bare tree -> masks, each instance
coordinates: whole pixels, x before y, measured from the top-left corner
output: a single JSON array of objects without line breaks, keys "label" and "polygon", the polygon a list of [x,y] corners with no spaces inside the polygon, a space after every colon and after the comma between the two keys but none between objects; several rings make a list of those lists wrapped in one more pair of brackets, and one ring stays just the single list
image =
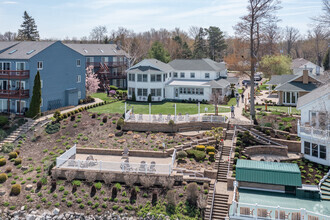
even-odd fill
[{"label": "bare tree", "polygon": [[109,172],[110,173],[104,173],[103,176],[103,180],[105,183],[105,184],[109,185],[113,182],[114,182],[116,175],[117,174],[113,173]]},{"label": "bare tree", "polygon": [[97,26],[93,28],[90,34],[90,39],[93,40],[97,41],[97,43],[101,43],[102,42],[104,38],[106,33],[107,33],[107,29],[106,26]]},{"label": "bare tree", "polygon": [[264,48],[265,46],[264,52],[268,55],[273,55],[276,53],[279,40],[280,40],[280,28],[278,27],[276,22],[269,21],[269,22],[265,27],[263,30],[263,34]]},{"label": "bare tree", "polygon": [[76,171],[74,170],[70,170],[65,172],[65,176],[67,180],[67,181],[71,182],[76,176]]},{"label": "bare tree", "polygon": [[127,174],[125,174],[124,177],[125,184],[130,187],[131,187],[136,183],[138,179],[138,175],[129,173]]},{"label": "bare tree", "polygon": [[159,177],[159,181],[162,186],[167,189],[171,189],[173,186],[175,182],[175,179],[173,177],[165,176],[163,177]]},{"label": "bare tree", "polygon": [[322,66],[322,60],[326,50],[326,41],[325,41],[328,36],[327,31],[321,25],[317,25],[310,31],[308,31],[308,38],[312,40],[314,44],[314,48],[317,60],[317,65]]},{"label": "bare tree", "polygon": [[323,4],[322,11],[323,9],[323,14],[317,17],[312,18],[312,20],[316,21],[319,25],[324,27],[325,28],[330,28],[330,0],[323,0]]},{"label": "bare tree", "polygon": [[251,104],[250,113],[254,122],[256,117],[254,98],[254,77],[256,69],[256,65],[258,61],[258,54],[260,46],[260,31],[264,26],[266,22],[270,20],[277,21],[277,17],[273,14],[281,8],[279,6],[280,2],[279,0],[248,0],[248,4],[247,8],[249,13],[241,18],[242,21],[237,24],[234,28],[237,34],[249,40],[250,44],[250,73],[244,72],[250,76],[251,86]]},{"label": "bare tree", "polygon": [[157,177],[149,175],[141,175],[143,176],[139,176],[140,183],[145,187],[148,188],[154,185],[156,181],[156,179]]},{"label": "bare tree", "polygon": [[97,174],[96,172],[89,171],[85,171],[84,174],[85,178],[87,182],[91,183],[95,182]]},{"label": "bare tree", "polygon": [[194,26],[190,26],[188,32],[191,38],[194,39],[196,38],[199,33],[201,27]]},{"label": "bare tree", "polygon": [[287,26],[285,29],[285,38],[287,54],[290,56],[291,55],[291,51],[293,48],[295,44],[299,38],[300,37],[299,30],[293,27],[291,27]]},{"label": "bare tree", "polygon": [[223,102],[224,98],[224,95],[222,93],[222,89],[218,89],[214,88],[213,87],[212,92],[210,96],[210,102],[214,105],[215,109],[215,115],[218,115],[218,105],[219,105]]}]

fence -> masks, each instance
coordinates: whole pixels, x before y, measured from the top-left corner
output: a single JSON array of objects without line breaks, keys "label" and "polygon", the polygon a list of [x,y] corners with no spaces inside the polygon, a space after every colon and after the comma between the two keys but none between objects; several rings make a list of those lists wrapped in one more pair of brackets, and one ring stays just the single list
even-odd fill
[{"label": "fence", "polygon": [[227,179],[229,176],[230,169],[231,157],[234,146],[234,142],[236,134],[236,126],[235,126],[233,135],[232,139],[230,152],[229,154],[229,158],[227,172]]},{"label": "fence", "polygon": [[330,131],[326,129],[325,130],[319,129],[309,126],[303,126],[298,120],[298,136],[303,137],[305,137],[315,139],[322,141],[328,141],[330,138]]},{"label": "fence", "polygon": [[76,143],[74,146],[58,157],[56,159],[56,166],[57,168],[61,166],[72,157],[76,154]]},{"label": "fence", "polygon": [[125,114],[125,121],[132,122],[139,122],[143,123],[144,122],[163,123],[167,123],[171,120],[172,120],[176,123],[198,122],[205,122],[220,123],[224,123],[227,121],[227,117],[218,115],[219,116],[213,115],[188,115],[190,114],[183,115],[179,113],[178,115],[169,115],[171,114],[166,115],[158,114],[160,115],[137,114],[139,115],[133,114],[130,111]]}]

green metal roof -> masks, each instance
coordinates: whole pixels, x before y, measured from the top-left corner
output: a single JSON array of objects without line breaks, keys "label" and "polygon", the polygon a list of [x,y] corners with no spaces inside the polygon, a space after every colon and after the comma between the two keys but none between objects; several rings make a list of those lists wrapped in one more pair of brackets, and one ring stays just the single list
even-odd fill
[{"label": "green metal roof", "polygon": [[290,186],[302,186],[301,178],[301,174],[299,168],[297,164],[284,163],[270,162],[261,161],[245,160],[237,160],[236,171],[236,179],[239,181],[260,183],[267,184],[281,185]]}]

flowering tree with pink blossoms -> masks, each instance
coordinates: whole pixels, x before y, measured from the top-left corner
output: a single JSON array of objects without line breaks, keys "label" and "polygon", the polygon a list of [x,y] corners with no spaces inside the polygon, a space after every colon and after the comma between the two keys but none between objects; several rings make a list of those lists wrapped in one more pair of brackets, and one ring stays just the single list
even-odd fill
[{"label": "flowering tree with pink blossoms", "polygon": [[99,90],[99,85],[100,81],[97,77],[93,72],[94,67],[91,65],[86,68],[86,90],[88,95],[89,95],[93,93],[97,92],[98,88]]}]

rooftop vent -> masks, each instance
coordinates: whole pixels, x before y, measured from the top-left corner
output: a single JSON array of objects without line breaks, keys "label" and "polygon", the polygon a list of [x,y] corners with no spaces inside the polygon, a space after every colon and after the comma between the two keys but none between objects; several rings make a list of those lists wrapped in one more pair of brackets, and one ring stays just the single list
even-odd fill
[{"label": "rooftop vent", "polygon": [[25,54],[29,55],[31,54],[36,50],[30,50],[30,51]]},{"label": "rooftop vent", "polygon": [[16,52],[18,50],[16,49],[15,49],[10,52],[8,53],[11,54],[12,54]]}]

